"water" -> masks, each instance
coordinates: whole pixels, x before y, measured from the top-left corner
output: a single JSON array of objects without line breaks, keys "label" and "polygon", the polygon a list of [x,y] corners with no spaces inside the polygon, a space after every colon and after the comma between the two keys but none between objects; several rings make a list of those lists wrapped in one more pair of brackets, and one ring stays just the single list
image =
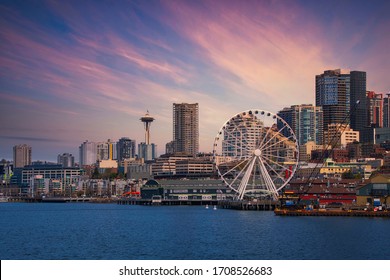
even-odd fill
[{"label": "water", "polygon": [[245,259],[296,260],[353,259],[390,259],[388,251],[390,244],[390,219],[382,218],[340,217],[279,217],[270,212],[223,210],[206,209],[200,206],[139,206],[108,204],[76,203],[47,204],[43,203],[0,203],[0,259],[22,259],[29,260],[70,259],[74,260],[87,259],[91,260],[156,259],[223,259]]}]

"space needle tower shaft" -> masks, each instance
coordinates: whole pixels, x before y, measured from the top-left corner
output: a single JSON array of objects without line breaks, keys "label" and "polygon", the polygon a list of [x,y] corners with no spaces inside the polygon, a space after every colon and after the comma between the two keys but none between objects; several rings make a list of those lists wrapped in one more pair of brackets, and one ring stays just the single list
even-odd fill
[{"label": "space needle tower shaft", "polygon": [[145,133],[145,142],[148,146],[150,143],[150,126],[154,119],[151,115],[150,117],[148,110],[147,112],[140,120],[144,123]]}]

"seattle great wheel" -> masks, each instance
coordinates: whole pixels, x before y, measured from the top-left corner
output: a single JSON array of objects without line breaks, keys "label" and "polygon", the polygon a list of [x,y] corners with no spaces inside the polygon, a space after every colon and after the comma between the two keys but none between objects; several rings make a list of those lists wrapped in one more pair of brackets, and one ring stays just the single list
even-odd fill
[{"label": "seattle great wheel", "polygon": [[233,190],[236,194],[235,198],[239,200],[261,197],[269,197],[275,200],[278,198],[280,189],[284,188],[293,176],[297,168],[299,155],[297,139],[292,129],[282,118],[275,114],[263,110],[253,109],[236,114],[223,124],[215,138],[213,149],[213,156],[215,165],[219,175],[226,185]]}]

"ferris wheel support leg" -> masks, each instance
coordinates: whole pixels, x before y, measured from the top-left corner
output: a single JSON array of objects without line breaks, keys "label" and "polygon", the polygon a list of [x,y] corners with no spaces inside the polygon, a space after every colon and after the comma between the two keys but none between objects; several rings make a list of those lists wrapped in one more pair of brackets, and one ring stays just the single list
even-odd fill
[{"label": "ferris wheel support leg", "polygon": [[246,189],[246,187],[249,181],[255,162],[256,159],[257,158],[253,157],[245,173],[238,189],[238,199],[241,200],[243,199]]},{"label": "ferris wheel support leg", "polygon": [[276,201],[278,198],[278,193],[274,184],[265,166],[263,161],[262,161],[261,157],[257,157],[259,161],[260,171],[261,172],[265,182],[266,186],[268,190],[272,195],[272,196]]}]

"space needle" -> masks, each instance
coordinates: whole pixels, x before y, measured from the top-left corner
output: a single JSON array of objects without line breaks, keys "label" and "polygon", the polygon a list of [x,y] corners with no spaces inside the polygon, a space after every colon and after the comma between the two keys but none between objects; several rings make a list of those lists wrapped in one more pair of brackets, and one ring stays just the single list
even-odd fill
[{"label": "space needle", "polygon": [[151,124],[155,119],[151,116],[150,115],[148,110],[147,113],[139,119],[144,123],[145,133],[145,142],[148,146],[150,143],[150,128]]}]

